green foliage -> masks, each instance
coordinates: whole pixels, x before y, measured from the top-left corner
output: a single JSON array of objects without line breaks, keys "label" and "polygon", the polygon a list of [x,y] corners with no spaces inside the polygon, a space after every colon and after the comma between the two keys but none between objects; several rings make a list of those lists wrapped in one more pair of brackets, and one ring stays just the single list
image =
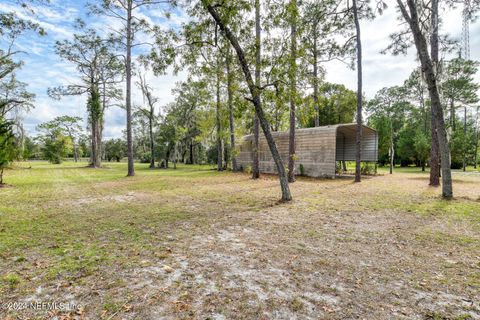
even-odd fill
[{"label": "green foliage", "polygon": [[416,153],[417,157],[421,162],[422,163],[426,163],[427,160],[429,156],[431,147],[431,143],[429,137],[423,132],[419,130],[417,130],[414,140],[414,149]]},{"label": "green foliage", "polygon": [[87,101],[87,109],[89,114],[90,122],[94,123],[99,120],[103,117],[103,110],[100,99],[101,99],[100,94],[98,90],[98,88],[93,88],[91,91]]},{"label": "green foliage", "polygon": [[[2,12],[0,14],[0,38],[5,41],[8,45],[2,46],[0,49],[0,78],[1,82],[0,91],[12,91],[4,86],[8,83],[16,82],[15,75],[16,71],[23,65],[23,61],[15,61],[14,57],[23,51],[20,50],[11,50],[15,47],[15,43],[19,36],[29,31],[35,32],[41,35],[45,35],[45,31],[36,23],[28,19],[21,18],[16,12]],[[2,109],[4,108],[5,100],[0,100],[0,116],[4,116],[5,114]],[[12,94],[9,99],[15,96]],[[18,88],[22,88],[21,84]]]},{"label": "green foliage", "polygon": [[53,164],[60,164],[64,159],[67,155],[73,151],[73,146],[70,137],[64,135],[58,132],[53,135],[43,137],[43,145],[42,150],[43,154],[43,158],[47,160]]},{"label": "green foliage", "polygon": [[300,175],[303,176],[305,175],[305,169],[303,164],[300,164],[299,167]]},{"label": "green foliage", "polygon": [[456,58],[449,61],[445,70],[445,79],[441,84],[444,95],[449,99],[465,104],[470,104],[477,103],[479,99],[477,93],[479,86],[474,80],[474,76],[478,70],[479,63],[475,61],[467,60],[460,58]]},{"label": "green foliage", "polygon": [[[402,128],[405,135],[410,133],[404,127],[408,113],[413,107],[408,100],[406,95],[406,91],[404,87],[394,86],[396,87],[382,88],[367,105],[366,108],[370,115],[368,123],[379,132],[379,156],[389,162],[389,152],[392,142],[395,150]],[[411,146],[406,141],[408,137],[403,137],[401,145],[405,152],[409,155],[405,155],[406,159],[412,157],[412,153],[408,150]]]},{"label": "green foliage", "polygon": [[9,286],[7,287],[11,290],[14,289],[20,284],[21,280],[20,276],[14,273],[9,273],[2,277],[2,281],[4,285]]},{"label": "green foliage", "polygon": [[63,161],[65,157],[72,153],[73,149],[73,143],[72,138],[68,134],[68,132],[57,119],[51,121],[40,124],[37,129],[43,133],[38,138],[41,144],[41,149],[43,156],[43,158],[54,164],[59,164]]},{"label": "green foliage", "polygon": [[151,161],[151,153],[147,151],[148,152],[145,152],[141,153],[139,157],[140,163],[150,163]]},{"label": "green foliage", "polygon": [[[207,162],[209,164],[217,164],[218,154],[218,148],[216,144],[215,144],[206,150]],[[224,147],[224,156],[227,158],[225,159],[230,159],[231,157],[231,150],[228,144],[225,146]]]},{"label": "green foliage", "polygon": [[121,139],[110,139],[105,142],[104,147],[105,153],[105,157],[109,162],[113,160],[120,162],[121,159],[126,156],[126,152],[127,148],[126,141],[125,141]]},{"label": "green foliage", "polygon": [[463,166],[463,155],[467,150],[468,146],[466,142],[466,137],[463,130],[454,130],[450,139],[449,143],[451,151],[451,169],[461,169]]},{"label": "green foliage", "polygon": [[[329,125],[343,123],[349,123],[353,122],[356,109],[356,94],[354,91],[347,89],[344,85],[331,83],[323,83],[319,88],[320,95],[319,100],[319,110],[320,116],[319,121],[319,125]],[[298,115],[298,119],[301,127],[313,127],[315,122],[315,118],[314,101],[312,97],[308,97],[305,101],[306,107],[299,110]]]},{"label": "green foliage", "polygon": [[3,184],[3,173],[5,168],[15,159],[16,151],[15,141],[15,137],[12,131],[12,127],[13,123],[8,121],[6,121],[0,118],[0,184]]},{"label": "green foliage", "polygon": [[371,175],[375,174],[375,170],[374,165],[368,162],[363,162],[361,168],[361,174],[364,175]]},{"label": "green foliage", "polygon": [[25,136],[23,155],[22,154],[22,159],[38,159],[40,158],[40,154],[41,152],[39,147],[35,140],[27,136],[26,138]]},{"label": "green foliage", "polygon": [[[412,164],[421,165],[428,163],[431,140],[431,117],[430,104],[426,87],[418,70],[414,70],[402,87],[382,88],[368,104],[367,109],[369,113],[368,123],[379,132],[379,162],[383,164],[389,161],[389,150],[392,140],[395,150],[395,162],[400,162],[403,166]],[[451,155],[452,168],[457,169],[462,168],[465,159],[467,165],[475,163],[475,153],[477,152],[480,109],[473,110],[470,106],[478,101],[477,91],[479,86],[474,80],[473,76],[477,73],[478,63],[457,58],[451,60],[446,66],[445,74],[442,80],[442,88],[445,98],[444,105],[450,114],[450,135],[449,139]],[[456,116],[457,108],[461,105],[463,120]]]},{"label": "green foliage", "polygon": [[396,152],[398,152],[397,159],[398,157],[403,167],[411,163],[415,163],[416,158],[415,141],[416,135],[415,128],[407,124],[405,124],[399,132],[398,137],[396,141],[397,149],[396,147]]},{"label": "green foliage", "polygon": [[207,150],[207,163],[212,165],[217,163],[218,155],[218,150],[217,145],[211,145]]},{"label": "green foliage", "polygon": [[[17,80],[15,73],[11,73],[8,77],[0,77],[0,117],[5,117],[8,113],[16,111],[29,111],[33,106],[33,102],[35,95],[27,91],[27,84],[23,82]],[[1,61],[1,55],[0,58],[0,69],[2,64]]]},{"label": "green foliage", "polygon": [[210,135],[214,127],[213,122],[208,121],[214,119],[209,112],[211,109],[206,110],[206,106],[211,102],[210,97],[206,81],[195,81],[188,79],[187,81],[178,83],[172,94],[176,95],[176,100],[165,108],[165,115],[159,122],[159,127],[156,133],[156,155],[161,159],[165,159],[167,155],[171,158],[174,154],[175,145],[177,150],[177,158],[190,164],[191,160],[196,163],[200,163],[206,159],[205,150],[202,145],[202,141],[209,141]]}]

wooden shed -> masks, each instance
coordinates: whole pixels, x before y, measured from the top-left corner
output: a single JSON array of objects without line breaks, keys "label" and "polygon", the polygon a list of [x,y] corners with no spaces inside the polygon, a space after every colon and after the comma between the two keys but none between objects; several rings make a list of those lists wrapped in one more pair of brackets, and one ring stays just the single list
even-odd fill
[{"label": "wooden shed", "polygon": [[[300,129],[296,130],[296,158],[295,166],[296,174],[300,174],[300,165],[303,166],[304,175],[315,177],[323,177],[334,178],[336,171],[336,161],[355,161],[355,134],[356,124],[352,123],[350,124],[341,124],[310,128]],[[362,146],[361,161],[368,162],[376,162],[378,157],[378,139],[377,132],[373,129],[363,125],[362,130]],[[260,171],[264,173],[276,173],[276,168],[263,132],[261,132],[259,142],[259,159]],[[242,170],[252,165],[253,154],[252,152],[253,142],[253,135],[244,136],[240,148],[240,152],[237,158],[237,162]],[[278,150],[286,167],[288,160],[289,131],[286,132],[273,132],[272,134],[276,142]]]}]

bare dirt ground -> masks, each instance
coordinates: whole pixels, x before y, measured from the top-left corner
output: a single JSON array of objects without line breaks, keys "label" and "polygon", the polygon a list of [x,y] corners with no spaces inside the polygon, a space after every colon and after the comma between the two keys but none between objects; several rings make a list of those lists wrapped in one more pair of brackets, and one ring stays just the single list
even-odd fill
[{"label": "bare dirt ground", "polygon": [[[278,204],[279,190],[275,177],[266,177],[254,182],[245,174],[208,172],[204,175],[157,175],[149,172],[134,178],[105,181],[92,178],[79,169],[68,175],[87,175],[82,184],[56,185],[59,196],[41,203],[46,208],[55,208],[51,217],[67,224],[73,219],[83,228],[65,227],[54,236],[44,235],[45,240],[32,247],[27,245],[20,248],[24,260],[18,262],[19,250],[7,249],[3,251],[0,269],[2,275],[17,274],[19,278],[18,285],[4,285],[1,292],[2,302],[56,301],[75,304],[75,310],[0,310],[1,319],[315,319],[480,319],[480,175],[454,174],[456,200],[448,201],[439,200],[439,190],[427,186],[427,174],[400,173],[369,178],[356,185],[349,179],[326,180],[300,179],[292,186],[294,201],[288,204]],[[78,255],[78,267],[58,269],[69,255]],[[64,247],[70,250],[62,256],[46,253]],[[74,245],[76,239],[91,249],[86,253]],[[73,238],[65,243],[56,238],[66,232]],[[169,219],[170,212],[182,212],[181,216]],[[69,199],[63,193],[76,195]]]}]

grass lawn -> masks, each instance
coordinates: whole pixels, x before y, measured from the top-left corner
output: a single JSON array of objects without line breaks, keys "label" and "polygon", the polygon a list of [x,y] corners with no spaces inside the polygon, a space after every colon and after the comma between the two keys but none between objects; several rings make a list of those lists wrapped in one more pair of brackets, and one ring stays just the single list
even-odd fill
[{"label": "grass lawn", "polygon": [[[246,174],[227,172],[219,173],[206,166],[181,166],[176,170],[149,170],[146,165],[136,164],[137,176],[126,178],[126,163],[105,163],[105,168],[95,170],[70,162],[60,165],[51,165],[44,162],[20,163],[4,174],[7,187],[0,188],[0,319],[310,319],[480,319],[480,172],[454,172],[454,201],[439,200],[440,189],[428,187],[428,175],[415,168],[399,169],[391,176],[382,168],[379,176],[366,178],[358,185],[349,178],[330,180],[300,178],[291,186],[294,202],[279,205],[280,191],[276,178],[268,175],[254,182]],[[45,306],[36,310],[29,302],[66,304],[73,310],[48,310]]]}]

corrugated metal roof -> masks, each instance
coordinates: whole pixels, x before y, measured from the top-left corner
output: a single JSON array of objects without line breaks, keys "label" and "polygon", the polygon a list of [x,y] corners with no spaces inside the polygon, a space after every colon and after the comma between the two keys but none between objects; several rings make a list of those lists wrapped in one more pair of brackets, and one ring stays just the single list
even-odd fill
[{"label": "corrugated metal roof", "polygon": [[[323,126],[306,128],[297,128],[296,127],[295,132],[318,131],[325,131],[327,130],[332,132],[332,134],[336,134],[337,129],[340,128],[344,128],[348,130],[352,130],[355,131],[357,124],[355,123],[345,123],[343,124],[339,124]],[[290,130],[285,130],[287,131],[273,131],[271,132],[273,136],[283,134],[288,134]],[[250,134],[243,137],[243,139],[248,141],[248,140],[252,139],[253,135],[254,134]],[[373,132],[376,132],[376,130],[367,126],[363,125],[362,124],[363,129],[365,129],[369,130]],[[262,134],[263,134],[263,130],[260,130]]]}]

